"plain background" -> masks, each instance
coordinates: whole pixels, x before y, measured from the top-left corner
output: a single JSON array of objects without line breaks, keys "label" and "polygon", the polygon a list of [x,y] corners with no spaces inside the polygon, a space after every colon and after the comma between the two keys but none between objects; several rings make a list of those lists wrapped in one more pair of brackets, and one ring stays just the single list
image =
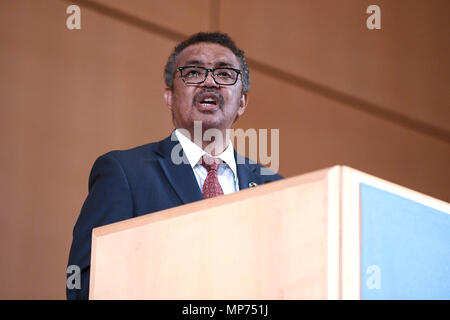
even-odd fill
[{"label": "plain background", "polygon": [[[450,51],[448,38],[450,1],[446,0],[348,0],[344,1],[326,0],[279,1],[259,0],[106,0],[84,1],[42,0],[0,0],[0,144],[1,210],[0,233],[0,298],[47,299],[65,299],[66,268],[73,227],[87,193],[88,175],[97,156],[114,149],[125,149],[165,138],[172,130],[170,114],[163,100],[163,66],[177,41],[199,31],[220,31],[229,33],[246,52],[251,71],[251,85],[247,111],[234,128],[275,128],[280,130],[280,173],[288,177],[339,164],[346,165],[446,201],[450,201]],[[71,3],[81,6],[81,30],[68,30],[66,9]],[[381,7],[381,30],[368,30],[366,8],[373,3]]]}]

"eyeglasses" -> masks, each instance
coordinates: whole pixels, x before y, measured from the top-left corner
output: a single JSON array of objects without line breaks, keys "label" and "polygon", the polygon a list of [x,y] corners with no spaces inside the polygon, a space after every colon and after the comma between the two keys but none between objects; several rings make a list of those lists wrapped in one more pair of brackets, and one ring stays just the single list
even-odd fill
[{"label": "eyeglasses", "polygon": [[238,77],[241,72],[240,70],[229,67],[224,67],[212,69],[208,69],[203,67],[197,66],[185,66],[177,68],[180,72],[182,80],[187,84],[200,84],[205,81],[210,71],[216,84],[221,85],[225,85],[229,86],[233,85],[238,81]]}]

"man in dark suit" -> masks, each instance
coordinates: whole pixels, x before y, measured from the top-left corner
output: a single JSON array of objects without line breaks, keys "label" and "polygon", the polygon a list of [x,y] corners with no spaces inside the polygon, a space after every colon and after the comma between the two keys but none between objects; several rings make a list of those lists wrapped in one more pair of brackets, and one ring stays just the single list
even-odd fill
[{"label": "man in dark suit", "polygon": [[[87,299],[89,295],[89,278],[92,228],[104,225],[215,196],[229,193],[282,178],[277,173],[268,174],[267,169],[236,153],[229,139],[229,130],[238,117],[243,114],[247,105],[247,94],[249,87],[249,72],[243,53],[227,35],[218,33],[199,33],[178,44],[169,58],[165,70],[166,87],[164,97],[172,115],[175,130],[169,138],[125,151],[112,151],[100,157],[95,161],[89,179],[89,192],[73,231],[73,240],[69,257],[69,266],[78,266],[81,271],[80,278],[81,287],[67,287],[67,299]],[[211,134],[206,139],[205,134],[209,130]],[[199,136],[197,130],[200,130],[200,139],[194,138]]]}]

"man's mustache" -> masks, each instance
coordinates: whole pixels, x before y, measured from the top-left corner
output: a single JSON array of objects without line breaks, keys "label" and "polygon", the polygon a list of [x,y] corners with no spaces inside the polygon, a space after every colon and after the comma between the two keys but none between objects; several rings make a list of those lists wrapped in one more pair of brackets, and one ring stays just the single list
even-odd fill
[{"label": "man's mustache", "polygon": [[196,93],[193,98],[193,103],[194,105],[201,102],[205,97],[206,95],[215,97],[219,107],[220,108],[222,109],[224,105],[224,99],[220,92],[218,90],[214,89],[202,89],[202,90]]}]

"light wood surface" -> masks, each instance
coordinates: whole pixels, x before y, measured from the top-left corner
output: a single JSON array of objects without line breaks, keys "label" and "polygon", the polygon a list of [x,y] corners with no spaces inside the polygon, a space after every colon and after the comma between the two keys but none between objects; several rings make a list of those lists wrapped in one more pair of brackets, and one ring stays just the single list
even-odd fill
[{"label": "light wood surface", "polygon": [[95,299],[291,299],[326,299],[329,294],[327,285],[328,269],[327,230],[328,218],[328,186],[331,172],[338,170],[336,167],[242,191],[238,193],[198,202],[99,228],[94,230],[93,242],[90,298]]}]

